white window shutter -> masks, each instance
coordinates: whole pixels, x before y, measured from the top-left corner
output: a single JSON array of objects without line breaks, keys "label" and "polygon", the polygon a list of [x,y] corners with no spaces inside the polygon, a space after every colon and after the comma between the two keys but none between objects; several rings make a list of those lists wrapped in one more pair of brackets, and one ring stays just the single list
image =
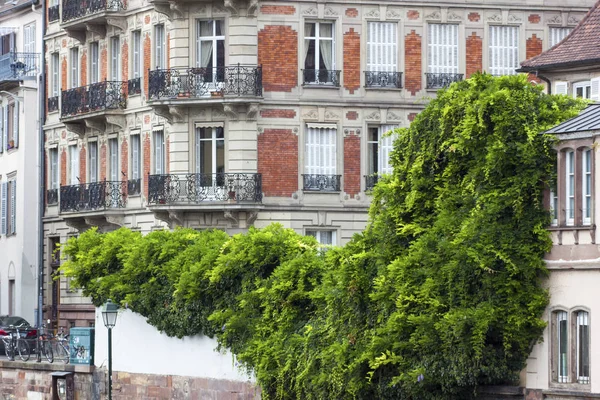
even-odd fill
[{"label": "white window shutter", "polygon": [[7,183],[5,182],[0,185],[0,196],[1,200],[0,209],[0,235],[6,235],[7,221]]},{"label": "white window shutter", "polygon": [[596,101],[600,101],[600,77],[595,78],[591,79],[591,97],[590,95],[591,100]]},{"label": "white window shutter", "polygon": [[11,182],[12,184],[11,196],[10,203],[11,201],[10,212],[11,230],[10,234],[15,234],[16,232],[16,179]]},{"label": "white window shutter", "polygon": [[560,95],[567,95],[568,89],[568,82],[562,81],[556,81],[555,84],[555,94]]},{"label": "white window shutter", "polygon": [[0,153],[2,153],[4,148],[4,136],[3,132],[4,122],[4,108],[2,107],[0,107]]},{"label": "white window shutter", "polygon": [[396,137],[395,133],[386,135],[389,131],[397,128],[397,125],[381,125],[379,134],[380,146],[379,158],[378,162],[379,164],[378,169],[381,173],[386,174],[390,174],[393,172],[390,163],[390,154],[393,148],[393,142]]},{"label": "white window shutter", "polygon": [[14,105],[14,119],[13,130],[14,148],[18,148],[19,136],[19,102],[15,102]]},{"label": "white window shutter", "polygon": [[138,179],[139,177],[139,136],[137,135],[131,137],[132,151],[132,179]]},{"label": "white window shutter", "polygon": [[8,138],[7,134],[8,128],[8,114],[9,116],[8,110],[8,106],[4,106],[3,109],[3,114],[2,135],[3,137],[2,141],[4,148],[8,148]]}]

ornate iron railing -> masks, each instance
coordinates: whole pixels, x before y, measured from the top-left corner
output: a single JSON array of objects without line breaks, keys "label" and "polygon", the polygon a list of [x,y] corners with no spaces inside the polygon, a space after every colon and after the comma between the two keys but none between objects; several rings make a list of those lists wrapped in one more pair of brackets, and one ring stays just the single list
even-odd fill
[{"label": "ornate iron railing", "polygon": [[369,175],[365,175],[365,190],[370,191],[371,191],[381,178],[382,177],[378,174],[373,174]]},{"label": "ornate iron railing", "polygon": [[79,0],[62,0],[62,22],[68,22],[76,19],[81,18],[97,13],[106,11],[113,12],[117,12],[126,9],[126,3],[121,0],[87,0],[83,1]]},{"label": "ornate iron railing", "polygon": [[341,175],[333,175],[311,174],[303,174],[303,189],[307,191],[341,191]]},{"label": "ornate iron railing", "polygon": [[160,99],[193,98],[239,96],[262,96],[262,66],[239,65],[233,66],[210,68],[181,68],[159,69],[149,72],[149,98],[155,100]]},{"label": "ornate iron railing", "polygon": [[188,174],[151,175],[148,182],[149,194],[148,204],[179,204],[183,203],[192,204],[207,202],[229,202],[240,203],[245,202],[258,203],[262,202],[262,185],[261,174],[251,173],[226,173],[208,174],[190,173]]},{"label": "ornate iron railing", "polygon": [[49,22],[53,22],[59,20],[60,18],[60,8],[59,10],[60,5],[56,4],[58,5],[50,6],[48,9],[48,18]]},{"label": "ornate iron railing", "polygon": [[127,91],[129,96],[134,95],[141,94],[141,78],[136,78],[128,80],[128,91]]},{"label": "ornate iron railing", "polygon": [[329,70],[321,69],[317,70],[313,69],[303,69],[303,85],[328,85],[336,87],[340,87],[340,70]]},{"label": "ornate iron railing", "polygon": [[28,53],[10,52],[0,56],[0,81],[9,80],[21,80],[25,78],[35,78],[38,72],[39,53]]},{"label": "ornate iron railing", "polygon": [[125,89],[127,83],[118,81],[106,81],[62,91],[61,102],[61,117],[66,117],[93,112],[114,109],[122,109],[126,107],[126,98]]},{"label": "ornate iron railing", "polygon": [[398,88],[402,88],[402,72],[391,72],[369,71],[365,71],[365,87]]},{"label": "ornate iron railing", "polygon": [[141,179],[137,178],[139,179],[132,179],[127,182],[127,187],[128,195],[139,195],[141,192]]},{"label": "ornate iron railing", "polygon": [[125,208],[127,201],[127,181],[104,181],[100,182],[65,186],[61,186],[60,191],[60,212],[72,212],[101,210],[109,208]]},{"label": "ornate iron railing", "polygon": [[59,107],[59,97],[57,96],[53,96],[55,97],[50,97],[49,96],[47,105],[48,109],[48,112],[51,112],[58,111]]},{"label": "ornate iron railing", "polygon": [[463,80],[463,74],[453,73],[426,73],[426,89],[437,89],[444,88],[455,82]]},{"label": "ornate iron railing", "polygon": [[58,189],[48,189],[47,192],[47,204],[49,205],[53,205],[58,203]]}]

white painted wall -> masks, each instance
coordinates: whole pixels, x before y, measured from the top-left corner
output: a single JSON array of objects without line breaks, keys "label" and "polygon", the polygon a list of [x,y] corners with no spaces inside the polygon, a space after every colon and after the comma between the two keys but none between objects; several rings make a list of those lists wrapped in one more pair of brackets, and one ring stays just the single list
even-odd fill
[{"label": "white painted wall", "polygon": [[[217,344],[216,340],[203,336],[186,337],[182,339],[169,337],[146,322],[145,318],[129,310],[123,310],[119,312],[116,325],[112,332],[113,342],[113,371],[120,371],[124,372],[198,377],[245,382],[249,381],[254,382],[254,378],[245,374],[236,367],[234,357],[228,352],[223,354],[215,351]],[[108,332],[104,325],[100,307],[96,311],[95,348],[95,366],[107,368],[108,352]]]}]

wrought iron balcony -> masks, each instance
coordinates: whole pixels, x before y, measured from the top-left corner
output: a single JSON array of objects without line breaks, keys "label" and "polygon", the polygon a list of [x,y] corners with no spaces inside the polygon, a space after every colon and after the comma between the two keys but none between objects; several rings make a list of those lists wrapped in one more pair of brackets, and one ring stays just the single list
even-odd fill
[{"label": "wrought iron balcony", "polygon": [[464,75],[457,73],[426,73],[426,89],[439,89],[444,88],[455,82],[462,81]]},{"label": "wrought iron balcony", "polygon": [[237,65],[233,66],[210,68],[175,68],[149,71],[149,100],[156,100],[190,98],[251,97],[262,97],[262,66]]},{"label": "wrought iron balcony", "polygon": [[127,91],[129,96],[141,94],[141,78],[136,78],[128,80],[128,91]]},{"label": "wrought iron balcony", "polygon": [[78,0],[62,0],[62,22],[64,23],[100,13],[105,12],[118,12],[126,9],[126,3],[121,0],[88,0],[84,1]]},{"label": "wrought iron balcony", "polygon": [[60,187],[60,212],[80,212],[119,208],[125,208],[127,200],[127,181],[105,181],[101,182],[64,186]]},{"label": "wrought iron balcony", "polygon": [[341,190],[341,175],[333,175],[311,174],[303,174],[303,189],[306,191],[320,191],[329,192],[333,191],[336,192]]},{"label": "wrought iron balcony", "polygon": [[28,53],[10,52],[0,56],[0,81],[18,81],[26,79],[36,79],[38,71],[39,53]]},{"label": "wrought iron balcony", "polygon": [[340,70],[329,70],[321,69],[317,70],[313,69],[303,69],[303,85],[318,85],[338,87],[340,86]]},{"label": "wrought iron balcony", "polygon": [[139,179],[132,179],[127,182],[128,193],[130,196],[135,195],[139,195],[141,192],[141,179],[137,178]]},{"label": "wrought iron balcony", "polygon": [[106,81],[62,91],[61,100],[61,118],[65,118],[88,113],[100,111],[122,109],[126,107],[126,98],[125,89],[128,82],[112,81]]},{"label": "wrought iron balcony", "polygon": [[262,203],[262,187],[261,174],[251,173],[224,173],[210,174],[191,173],[187,174],[149,175],[149,204],[156,205],[189,204],[196,204],[210,202]]},{"label": "wrought iron balcony", "polygon": [[365,190],[368,191],[372,190],[381,178],[382,177],[378,174],[373,174],[369,175],[365,175]]},{"label": "wrought iron balcony", "polygon": [[365,87],[380,88],[402,88],[402,72],[392,72],[370,71],[365,71]]},{"label": "wrought iron balcony", "polygon": [[54,205],[58,203],[58,189],[48,189],[47,192],[47,204],[50,205]]},{"label": "wrought iron balcony", "polygon": [[58,5],[50,6],[48,9],[48,21],[50,22],[54,22],[59,20],[60,18],[60,8],[59,10],[60,5],[56,4]]},{"label": "wrought iron balcony", "polygon": [[59,97],[57,96],[53,96],[55,97],[50,97],[49,96],[47,105],[48,109],[48,112],[53,112],[58,111],[59,107]]}]

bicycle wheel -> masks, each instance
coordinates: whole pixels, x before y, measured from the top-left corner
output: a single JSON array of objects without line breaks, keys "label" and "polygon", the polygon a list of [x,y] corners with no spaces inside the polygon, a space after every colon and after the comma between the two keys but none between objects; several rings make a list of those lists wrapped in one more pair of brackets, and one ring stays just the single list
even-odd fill
[{"label": "bicycle wheel", "polygon": [[30,351],[29,344],[24,340],[19,339],[17,342],[17,348],[20,358],[24,361],[28,361],[30,357]]},{"label": "bicycle wheel", "polygon": [[51,343],[46,340],[42,342],[42,352],[49,363],[53,363],[54,357]]},{"label": "bicycle wheel", "polygon": [[9,340],[3,340],[4,345],[5,349],[5,353],[8,359],[12,361],[13,359],[14,361],[14,348],[12,344],[12,342],[9,338]]},{"label": "bicycle wheel", "polygon": [[63,363],[68,364],[69,362],[69,351],[65,348],[63,344],[57,341],[56,346],[56,354],[55,358],[59,361]]}]

